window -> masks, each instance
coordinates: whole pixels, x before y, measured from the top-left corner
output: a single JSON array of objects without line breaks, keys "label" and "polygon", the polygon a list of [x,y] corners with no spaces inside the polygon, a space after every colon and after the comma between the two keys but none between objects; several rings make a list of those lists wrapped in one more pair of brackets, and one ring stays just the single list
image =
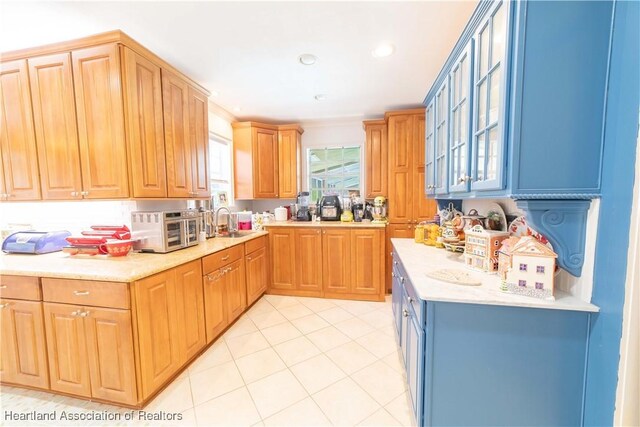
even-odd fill
[{"label": "window", "polygon": [[543,283],[541,282],[535,282],[535,289],[539,289],[542,290],[543,288]]},{"label": "window", "polygon": [[526,280],[519,280],[518,285],[521,287],[525,287],[526,285]]},{"label": "window", "polygon": [[545,271],[545,267],[543,266],[537,266],[536,268],[536,272],[539,273],[544,273]]},{"label": "window", "polygon": [[232,204],[231,197],[231,182],[232,178],[231,173],[231,150],[230,141],[214,136],[210,136],[209,143],[210,171],[210,184],[212,197],[214,201],[215,207],[219,206],[220,195],[226,192],[226,199],[229,204]]},{"label": "window", "polygon": [[361,157],[360,146],[348,147],[308,149],[308,186],[312,202],[318,201],[324,193],[334,193],[342,197],[348,196],[353,192],[360,196]]},{"label": "window", "polygon": [[522,271],[526,272],[527,270],[527,264],[523,264],[522,262],[519,266],[519,270]]}]

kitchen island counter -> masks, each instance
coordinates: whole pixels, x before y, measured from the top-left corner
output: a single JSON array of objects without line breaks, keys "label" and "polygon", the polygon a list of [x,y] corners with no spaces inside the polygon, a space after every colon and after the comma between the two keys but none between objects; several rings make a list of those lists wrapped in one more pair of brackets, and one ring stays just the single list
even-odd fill
[{"label": "kitchen island counter", "polygon": [[267,234],[267,231],[257,231],[246,236],[235,238],[213,238],[194,246],[165,254],[132,252],[123,257],[113,257],[105,255],[90,256],[86,255],[80,255],[72,256],[62,252],[39,255],[0,254],[0,275],[32,276],[41,277],[121,282],[132,282],[209,255],[227,248],[238,245]]}]

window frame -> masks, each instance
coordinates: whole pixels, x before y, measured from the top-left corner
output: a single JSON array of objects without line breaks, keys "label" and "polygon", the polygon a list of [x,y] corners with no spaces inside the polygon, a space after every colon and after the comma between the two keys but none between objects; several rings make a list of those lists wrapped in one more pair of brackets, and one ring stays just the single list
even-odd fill
[{"label": "window frame", "polygon": [[228,183],[229,189],[227,192],[227,202],[229,206],[233,205],[235,201],[234,194],[234,182],[233,147],[233,141],[230,139],[210,131],[208,136],[209,150],[209,160],[211,165],[211,160],[212,144],[215,143],[225,145],[229,148],[229,172],[228,181],[220,179],[216,179],[212,177],[212,171],[210,168],[209,181],[211,194],[211,198],[217,203],[217,192],[214,188],[213,185],[217,183]]},{"label": "window frame", "polygon": [[[304,165],[304,177],[305,175],[304,183],[305,191],[308,191],[312,198],[312,188],[318,188],[316,187],[312,187],[311,183],[313,178],[312,177],[310,165],[310,158],[311,150],[323,150],[343,149],[356,148],[359,150],[358,171],[359,181],[358,190],[362,199],[364,196],[364,192],[365,170],[364,166],[365,158],[364,147],[362,143],[353,143],[353,144],[319,145],[308,146],[304,148],[304,154],[305,158]],[[315,201],[311,198],[312,204],[320,200],[315,200]],[[314,176],[319,176],[319,174],[314,174]]]}]

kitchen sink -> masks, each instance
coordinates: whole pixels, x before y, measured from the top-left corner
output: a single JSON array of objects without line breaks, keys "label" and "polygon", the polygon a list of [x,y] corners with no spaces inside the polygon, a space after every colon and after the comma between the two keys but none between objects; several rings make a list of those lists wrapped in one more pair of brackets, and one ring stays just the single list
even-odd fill
[{"label": "kitchen sink", "polygon": [[239,238],[248,236],[255,233],[255,231],[250,231],[246,230],[248,231],[234,231],[224,235],[217,236],[217,237],[230,238]]}]

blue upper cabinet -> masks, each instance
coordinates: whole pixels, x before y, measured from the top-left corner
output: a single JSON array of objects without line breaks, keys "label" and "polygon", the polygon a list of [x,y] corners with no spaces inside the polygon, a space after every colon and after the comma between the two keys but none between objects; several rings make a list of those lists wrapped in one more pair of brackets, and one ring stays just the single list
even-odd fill
[{"label": "blue upper cabinet", "polygon": [[435,195],[447,193],[448,189],[447,183],[448,167],[448,120],[449,112],[448,101],[449,97],[448,86],[448,79],[445,79],[435,95],[435,184]]},{"label": "blue upper cabinet", "polygon": [[612,1],[496,1],[482,0],[473,15],[425,99],[425,105],[435,105],[434,175],[435,197],[439,199],[473,197],[511,197],[515,199],[588,199],[599,196],[602,153],[603,115],[606,90]]},{"label": "blue upper cabinet", "polygon": [[433,195],[435,192],[435,162],[434,157],[435,153],[434,148],[435,137],[434,126],[435,123],[434,118],[435,114],[433,100],[426,108],[425,113],[426,124],[425,125],[425,142],[426,146],[425,153],[425,191],[427,195]]},{"label": "blue upper cabinet", "polygon": [[449,75],[450,95],[450,102],[449,161],[449,189],[450,193],[459,192],[465,192],[469,191],[470,171],[470,146],[471,122],[470,118],[472,62],[472,41],[467,46],[455,62]]}]

